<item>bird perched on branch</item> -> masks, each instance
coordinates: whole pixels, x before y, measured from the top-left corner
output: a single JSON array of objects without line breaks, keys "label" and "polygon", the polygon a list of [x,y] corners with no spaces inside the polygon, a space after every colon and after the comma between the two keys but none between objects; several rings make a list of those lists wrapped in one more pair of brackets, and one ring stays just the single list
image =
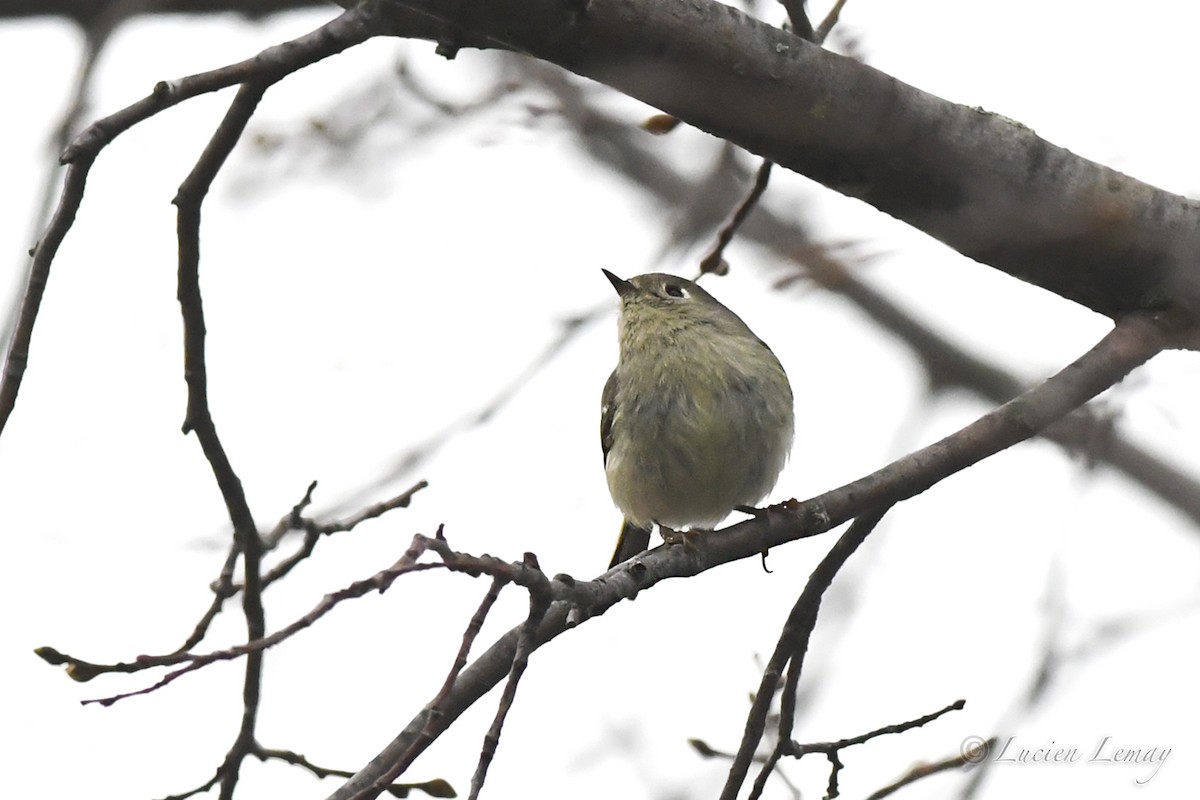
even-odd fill
[{"label": "bird perched on branch", "polygon": [[772,490],[791,450],[794,429],[793,396],[786,373],[771,349],[735,314],[693,281],[662,273],[645,274],[625,280],[603,270],[620,297],[619,360],[602,393],[601,441],[608,485],[613,501],[626,517],[610,568],[646,549],[655,523],[667,542],[679,540],[683,528],[710,529],[736,508],[752,507]]}]

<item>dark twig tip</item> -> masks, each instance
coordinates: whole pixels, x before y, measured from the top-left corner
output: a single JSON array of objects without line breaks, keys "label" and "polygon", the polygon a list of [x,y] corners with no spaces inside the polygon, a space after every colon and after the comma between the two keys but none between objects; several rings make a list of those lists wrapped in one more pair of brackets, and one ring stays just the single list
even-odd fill
[{"label": "dark twig tip", "polygon": [[68,660],[66,657],[54,648],[47,646],[42,646],[34,649],[34,653],[45,661],[56,666],[61,665]]},{"label": "dark twig tip", "polygon": [[649,117],[641,123],[640,127],[647,132],[656,135],[664,135],[673,131],[681,124],[680,120],[672,115],[659,113]]}]

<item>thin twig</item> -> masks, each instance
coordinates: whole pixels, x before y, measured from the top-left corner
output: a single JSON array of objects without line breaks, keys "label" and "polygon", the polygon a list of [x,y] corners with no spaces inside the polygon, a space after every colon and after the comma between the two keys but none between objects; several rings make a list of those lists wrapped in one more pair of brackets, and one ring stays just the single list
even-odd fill
[{"label": "thin twig", "polygon": [[811,39],[815,44],[823,44],[826,39],[833,28],[839,20],[841,12],[847,0],[837,0],[820,25],[813,32]]},{"label": "thin twig", "polygon": [[347,11],[329,23],[293,41],[266,49],[254,57],[235,64],[176,80],[159,82],[146,97],[123,109],[90,125],[67,146],[60,157],[60,162],[68,166],[59,203],[45,231],[33,250],[28,281],[0,380],[0,434],[11,416],[29,358],[32,335],[54,258],[65,236],[72,226],[81,203],[87,176],[99,152],[123,132],[162,111],[193,97],[251,81],[274,82],[295,71],[374,36],[380,24],[370,3],[365,3]]},{"label": "thin twig", "polygon": [[[521,638],[517,640],[517,652],[512,658],[512,667],[509,671],[509,678],[504,685],[492,724],[484,738],[484,747],[479,755],[479,764],[475,766],[475,773],[470,780],[469,800],[477,799],[487,777],[487,769],[491,764],[500,743],[500,730],[504,730],[504,721],[512,707],[512,701],[516,698],[517,686],[529,662],[529,654],[535,650],[538,627],[550,608],[551,594],[546,591],[529,591],[529,612],[521,632]],[[538,561],[532,553],[526,553],[526,565],[538,570]]]},{"label": "thin twig", "polygon": [[[843,565],[876,526],[890,506],[885,506],[866,511],[857,517],[813,571],[785,622],[775,648],[767,664],[747,718],[741,744],[731,765],[721,796],[722,800],[732,800],[737,797],[764,731],[772,702],[785,666],[792,663],[782,702],[780,729],[781,742],[789,740],[794,717],[795,689],[811,635],[816,623],[822,597]],[[750,798],[759,797],[782,752],[777,746],[762,768],[751,792]]]},{"label": "thin twig", "polygon": [[883,735],[900,733],[920,727],[952,711],[961,710],[965,705],[965,700],[959,700],[938,711],[907,722],[888,725],[862,735],[833,742],[802,744],[792,741],[786,742],[785,755],[800,758],[810,753],[822,753],[826,755],[831,767],[826,796],[827,800],[832,800],[840,795],[838,780],[840,771],[844,766],[839,758],[841,750]]},{"label": "thin twig", "polygon": [[[298,505],[289,516],[284,518],[270,534],[267,543],[278,540],[282,535],[275,532],[286,522],[290,529],[302,529],[305,533],[302,545],[293,553],[278,563],[263,576],[263,586],[268,586],[287,575],[294,567],[312,554],[320,538],[341,532],[349,532],[363,522],[377,518],[390,511],[409,506],[414,495],[428,486],[428,481],[420,480],[408,489],[385,501],[373,505],[347,518],[323,523],[301,516],[302,507]],[[316,484],[315,480],[305,498],[311,503],[311,490]]]},{"label": "thin twig", "polygon": [[[441,688],[423,712],[424,722],[421,734],[410,748],[412,759],[428,744],[435,740],[444,726],[443,704],[455,685],[462,670],[466,665],[470,650],[482,627],[484,620],[497,599],[500,592],[508,581],[502,577],[496,576],[477,610],[468,624],[454,662]],[[411,760],[403,754],[397,762],[401,765],[396,774],[401,773]],[[393,776],[389,778],[382,778],[381,783],[393,780]]]},{"label": "thin twig", "polygon": [[[313,763],[301,754],[288,750],[263,747],[256,743],[250,754],[264,761],[277,760],[303,768],[318,778],[339,777],[350,777],[353,773],[342,770],[322,767]],[[385,790],[394,797],[408,798],[413,790],[419,790],[432,797],[445,798],[452,798],[457,796],[452,786],[445,780],[439,778],[417,783],[391,784]]]},{"label": "thin twig", "polygon": [[300,530],[304,528],[303,511],[313,503],[313,495],[318,485],[318,480],[312,480],[301,499],[293,506],[289,513],[281,517],[272,530],[262,537],[263,548],[267,550],[273,550],[287,533],[294,530]]},{"label": "thin twig", "polygon": [[[39,648],[38,655],[50,663],[67,665],[68,671],[90,673],[92,677],[102,673],[136,673],[151,668],[184,664],[182,668],[170,673],[153,686],[141,690],[82,702],[110,705],[117,700],[148,693],[174,681],[179,677],[215,662],[231,660],[261,652],[280,643],[311,626],[342,602],[375,592],[384,593],[397,578],[405,574],[448,567],[447,563],[415,563],[431,540],[417,534],[412,545],[396,564],[365,579],[354,582],[342,589],[326,595],[306,614],[274,632],[235,646],[202,654],[183,652],[160,656],[143,656],[134,661],[105,665],[93,664],[59,653],[51,648]],[[481,563],[490,568],[504,563],[495,558]],[[470,561],[473,557],[463,556],[464,562],[479,563]],[[470,571],[465,567],[458,571]]]},{"label": "thin twig", "polygon": [[709,251],[701,260],[699,267],[699,275],[711,273],[723,274],[727,268],[724,264],[723,253],[734,236],[756,205],[767,187],[773,165],[771,161],[764,159],[757,170],[754,183],[750,191],[719,230],[717,240]]},{"label": "thin twig", "polygon": [[965,708],[966,700],[960,699],[935,712],[905,722],[887,725],[864,734],[831,742],[800,744],[793,741],[789,745],[787,755],[798,758],[809,753],[824,753],[833,750],[839,750],[866,742],[884,735],[897,734],[921,727],[951,712]]},{"label": "thin twig", "polygon": [[[488,769],[497,749],[505,719],[512,706],[519,681],[527,665],[529,656],[536,647],[536,633],[550,605],[552,597],[548,591],[530,591],[529,612],[518,641],[511,668],[492,724],[484,738],[484,743],[476,770],[472,778],[469,800],[477,800],[487,775]],[[530,568],[538,569],[536,558],[531,553],[526,553],[525,562]]]},{"label": "thin twig", "polygon": [[492,583],[464,632],[460,648],[444,683],[432,702],[435,709],[448,695],[462,670],[466,665],[471,648],[480,631],[487,616],[507,581],[503,578],[498,576],[493,578]]},{"label": "thin twig", "polygon": [[83,157],[68,167],[59,203],[42,237],[33,249],[28,280],[9,345],[0,384],[0,435],[12,413],[28,361],[33,330],[48,281],[51,264],[67,232],[72,225],[82,199],[87,176],[94,158]]},{"label": "thin twig", "polygon": [[[752,762],[766,765],[760,773],[749,798],[761,797],[766,778],[773,774],[785,783],[790,790],[797,791],[784,772],[775,773],[774,768],[782,757],[800,758],[811,753],[824,753],[832,766],[825,798],[829,800],[839,796],[838,773],[843,767],[840,757],[840,751],[884,735],[901,733],[922,726],[952,711],[961,710],[965,705],[965,700],[959,700],[938,711],[906,722],[888,725],[860,735],[835,741],[801,744],[792,740],[781,740],[767,756],[755,755]],[[716,749],[699,739],[692,739],[688,741],[702,757],[734,760],[737,755]]]},{"label": "thin twig", "polygon": [[970,768],[976,766],[979,762],[976,752],[988,753],[995,745],[998,740],[994,737],[979,745],[979,751],[968,751],[931,764],[923,764],[913,767],[903,776],[893,783],[878,790],[870,795],[866,800],[882,800],[902,788],[918,780],[941,772],[964,767]]},{"label": "thin twig", "polygon": [[208,792],[212,788],[221,780],[222,773],[219,769],[208,781],[192,789],[182,793],[164,797],[160,800],[186,800],[191,797]]},{"label": "thin twig", "polygon": [[[38,234],[45,229],[56,198],[61,191],[59,183],[61,165],[57,161],[57,156],[75,133],[87,108],[96,64],[115,26],[131,14],[129,3],[114,3],[88,22],[84,30],[83,53],[72,91],[72,95],[55,130],[50,150],[54,155],[52,162],[46,164],[41,193],[29,223],[31,229],[27,241],[36,241]],[[0,341],[9,342],[16,325],[21,305],[21,293],[13,292],[14,304],[0,326]],[[31,262],[21,270],[13,273],[15,280],[28,285],[32,266]]]},{"label": "thin twig", "polygon": [[[211,585],[214,599],[184,644],[172,652],[162,656],[140,656],[134,661],[109,664],[97,664],[63,653],[51,647],[39,647],[34,652],[50,664],[65,667],[69,677],[82,683],[106,673],[135,673],[146,669],[186,663],[192,665],[178,674],[173,673],[152,687],[134,692],[91,702],[115,701],[124,697],[148,693],[195,669],[218,660],[227,660],[274,645],[312,624],[329,609],[315,609],[303,619],[272,635],[248,644],[204,655],[192,654],[191,649],[203,639],[225,600],[243,590],[243,584],[233,582],[234,568],[241,550],[235,541],[231,547],[218,579]],[[298,562],[311,553],[316,539],[323,535],[352,530],[357,524],[393,509],[407,506],[413,495],[428,484],[421,481],[396,497],[374,506],[347,519],[324,523],[304,518],[300,523],[307,528],[305,546],[263,576],[261,583],[264,588],[287,573]],[[425,565],[418,568],[403,570],[394,566],[350,587],[357,592],[343,597],[336,595],[338,601],[360,596],[376,589],[383,592],[392,581],[405,571],[418,571],[443,565]]]},{"label": "thin twig", "polygon": [[235,595],[238,590],[235,585],[233,575],[241,550],[236,538],[231,544],[217,580],[212,583],[210,587],[214,598],[188,637],[173,653],[183,653],[189,651],[203,640],[212,623],[223,607],[225,600]]},{"label": "thin twig", "polygon": [[[710,273],[723,274],[729,269],[722,254],[751,212],[758,204],[769,183],[773,162],[768,159],[762,159],[751,189],[720,229],[715,243],[701,260],[699,267],[699,276]],[[793,32],[800,37],[819,45],[823,43],[829,32],[837,22],[845,0],[838,1],[815,32],[805,10],[805,0],[781,0],[788,14]]]},{"label": "thin twig", "polygon": [[[311,626],[341,603],[375,592],[382,594],[400,577],[407,574],[435,569],[445,569],[474,576],[487,575],[507,583],[511,582],[538,593],[549,594],[556,600],[573,597],[574,587],[565,576],[553,583],[535,566],[525,562],[511,563],[488,555],[476,556],[451,550],[444,539],[427,537],[417,534],[408,549],[395,565],[326,595],[308,613],[272,633],[235,646],[202,654],[179,652],[161,656],[142,656],[134,661],[111,664],[95,664],[61,653],[50,647],[38,648],[35,652],[48,663],[65,666],[75,680],[88,680],[102,673],[134,673],[153,668],[183,664],[181,668],[169,673],[152,686],[112,696],[83,701],[84,704],[110,705],[119,700],[152,692],[191,672],[213,663],[261,653]],[[441,563],[416,563],[422,554],[431,549],[442,559]],[[482,607],[479,613],[487,613]]]}]

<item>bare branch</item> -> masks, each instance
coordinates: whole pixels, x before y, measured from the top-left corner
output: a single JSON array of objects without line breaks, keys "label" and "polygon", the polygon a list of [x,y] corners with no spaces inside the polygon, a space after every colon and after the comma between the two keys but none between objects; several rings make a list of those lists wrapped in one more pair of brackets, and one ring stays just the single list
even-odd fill
[{"label": "bare branch", "polygon": [[11,416],[28,361],[32,336],[53,260],[65,236],[73,224],[82,199],[87,176],[99,152],[119,135],[134,125],[191,97],[251,81],[258,81],[268,85],[301,68],[361,42],[378,32],[376,19],[368,3],[351,9],[315,31],[290,42],[266,49],[253,58],[222,68],[172,81],[160,81],[147,97],[89,126],[63,151],[60,161],[68,166],[60,201],[43,235],[33,250],[28,282],[6,357],[3,375],[0,379],[0,434]]},{"label": "bare branch", "polygon": [[[288,750],[267,748],[256,743],[250,753],[263,761],[277,760],[303,768],[318,778],[339,777],[351,777],[353,773],[342,770],[323,767],[314,764],[302,755]],[[397,798],[407,798],[414,790],[423,792],[431,797],[452,798],[458,795],[447,781],[439,778],[417,783],[391,784],[384,788],[387,793]]]},{"label": "bare branch", "polygon": [[[50,647],[40,647],[34,652],[49,663],[65,666],[70,677],[82,682],[106,673],[135,673],[149,669],[183,664],[181,668],[169,673],[152,686],[107,697],[83,701],[107,706],[121,699],[150,693],[189,673],[219,661],[226,661],[263,652],[311,626],[343,602],[377,592],[382,594],[400,577],[409,573],[443,568],[473,576],[490,575],[500,583],[515,583],[535,593],[549,594],[559,599],[569,597],[572,589],[565,583],[563,588],[551,583],[533,562],[511,563],[489,556],[476,556],[451,550],[440,532],[436,539],[416,534],[409,548],[393,566],[327,595],[306,614],[271,634],[260,636],[242,644],[202,654],[178,652],[160,656],[141,656],[131,662],[96,664],[64,654]],[[468,648],[495,598],[490,594],[473,619],[464,638],[463,648]],[[433,550],[442,559],[441,563],[416,563],[426,550]],[[493,591],[498,593],[500,587],[494,586]],[[457,674],[458,666],[450,675]],[[465,660],[466,652],[459,654]]]},{"label": "bare branch", "polygon": [[321,523],[302,516],[303,508],[311,502],[311,493],[317,484],[314,480],[305,497],[290,514],[284,517],[264,540],[265,545],[269,547],[276,542],[290,529],[304,530],[305,535],[301,547],[277,564],[263,576],[263,585],[267,586],[286,576],[294,567],[312,554],[320,538],[340,532],[348,532],[363,522],[376,518],[392,510],[408,507],[414,494],[428,486],[427,481],[421,480],[408,489],[384,502],[375,504],[344,519]]},{"label": "bare branch", "polygon": [[[205,348],[206,331],[199,280],[201,205],[213,180],[241,135],[266,90],[268,82],[243,83],[229,109],[190,174],[186,177],[174,201],[178,211],[178,240],[179,244],[178,297],[184,322],[184,373],[189,393],[183,433],[194,432],[211,467],[233,525],[235,542],[241,552],[245,587],[242,594],[248,641],[257,641],[265,635],[265,618],[261,595],[261,541],[241,483],[220,440],[208,405]],[[218,771],[221,775],[220,800],[231,800],[241,765],[253,741],[261,688],[262,652],[248,653],[243,689],[243,717],[237,738]]]},{"label": "bare branch", "polygon": [[[762,159],[751,189],[719,231],[717,240],[707,254],[700,260],[699,276],[710,273],[725,274],[729,269],[723,258],[724,251],[738,230],[758,203],[768,185],[773,164],[770,159]],[[805,10],[805,0],[781,0],[787,10],[793,31],[802,38],[821,45],[836,22],[845,0],[839,0],[822,23],[820,30],[814,32]]]},{"label": "bare branch", "polygon": [[[870,475],[802,503],[793,500],[771,507],[755,518],[717,532],[690,537],[689,547],[662,546],[616,567],[594,581],[576,584],[561,576],[554,581],[567,590],[548,610],[536,636],[539,646],[616,604],[669,578],[692,575],[733,560],[757,556],[764,549],[824,532],[871,508],[884,507],[923,492],[950,475],[1027,438],[1114,383],[1161,350],[1172,336],[1171,322],[1148,314],[1125,318],[1092,349],[1045,382],[944,439],[900,459]],[[512,663],[523,626],[516,627],[504,635],[464,670],[439,708],[439,717],[432,731],[426,731],[427,709],[421,711],[372,761],[330,797],[334,800],[377,797],[377,782],[389,774],[393,779],[445,728],[504,677]]]},{"label": "bare branch", "polygon": [[[151,692],[188,673],[218,661],[226,661],[261,652],[310,627],[341,603],[374,592],[383,593],[402,575],[450,566],[444,563],[415,563],[433,540],[417,535],[410,547],[396,564],[365,579],[354,582],[342,589],[328,594],[309,612],[269,635],[262,635],[239,645],[202,654],[177,652],[161,656],[142,656],[134,661],[106,665],[94,664],[62,654],[52,648],[39,648],[36,653],[49,663],[67,666],[68,673],[77,680],[88,680],[101,673],[134,673],[153,668],[183,664],[183,668],[170,673],[153,686],[141,690],[84,702],[110,705],[117,700]],[[504,572],[511,566],[485,556],[480,559],[453,553],[461,558],[458,564],[471,564],[457,571],[470,571],[480,564],[497,572]]]},{"label": "bare branch", "polygon": [[[469,796],[470,800],[476,800],[482,788],[488,769],[496,751],[505,719],[512,706],[519,681],[527,665],[529,656],[536,647],[536,633],[550,605],[551,594],[543,591],[531,591],[529,601],[529,613],[520,633],[512,664],[493,722],[486,735],[476,771],[473,776]],[[532,554],[526,553],[526,565],[536,568],[538,564]]]},{"label": "bare branch", "polygon": [[[237,657],[257,648],[267,647],[303,629],[306,625],[290,625],[287,633],[279,632],[270,644],[262,640],[242,648],[237,648],[199,657],[189,651],[203,639],[213,621],[222,608],[225,600],[243,590],[244,586],[233,581],[233,573],[241,550],[236,541],[231,546],[218,578],[211,586],[215,598],[183,645],[166,656],[142,656],[133,662],[98,664],[64,654],[51,647],[39,647],[34,652],[50,664],[65,666],[68,676],[82,683],[104,673],[131,673],[150,668],[183,663],[193,663],[183,674],[214,661]],[[301,512],[311,501],[312,492],[317,485],[314,480],[301,501],[281,520],[280,525],[294,524],[306,530],[305,542],[302,547],[263,576],[261,583],[264,588],[285,575],[298,563],[312,553],[316,542],[321,536],[351,530],[358,524],[394,509],[408,506],[413,495],[428,485],[424,480],[389,500],[375,505],[344,520],[322,523],[302,517]],[[173,673],[154,686],[131,694],[142,694],[154,690],[179,676]],[[381,586],[383,573],[374,576]],[[278,525],[271,535],[280,536]],[[309,625],[316,621],[315,617],[307,621]],[[106,699],[112,701],[128,695]]]},{"label": "bare branch", "polygon": [[[454,5],[428,0],[384,0],[387,14],[397,35],[426,36],[433,20],[452,33],[457,46],[499,46],[527,53],[603,83],[844,194],[863,200],[968,256],[1114,318],[1143,309],[1178,308],[1193,318],[1200,314],[1200,271],[1191,255],[1200,250],[1200,207],[1183,197],[1164,192],[1049,143],[1028,128],[999,115],[944,101],[849,58],[844,58],[712,0],[667,7],[653,0],[589,3],[585,9],[555,0],[492,0],[485,4]],[[1198,330],[1187,329],[1186,347],[1200,346]]]},{"label": "bare branch", "polygon": [[902,788],[918,780],[941,772],[964,767],[971,768],[979,763],[980,754],[986,755],[997,744],[997,739],[993,737],[980,745],[977,750],[970,750],[931,764],[922,764],[915,766],[895,782],[872,793],[866,800],[882,800]]},{"label": "bare branch", "polygon": [[449,694],[462,670],[466,666],[471,647],[481,630],[487,616],[507,581],[501,577],[493,577],[493,582],[477,610],[470,621],[464,633],[461,645],[454,662],[441,689],[435,697],[432,704],[436,708],[441,701]]},{"label": "bare branch", "polygon": [[786,10],[791,29],[796,35],[807,40],[812,40],[814,33],[813,27],[805,8],[806,0],[780,0]]},{"label": "bare branch", "polygon": [[767,187],[773,163],[768,160],[763,160],[758,168],[752,188],[721,228],[716,241],[710,250],[700,261],[699,275],[710,273],[722,274],[728,270],[723,258],[724,250],[732,240],[737,231],[756,205]]},{"label": "bare branch", "polygon": [[815,44],[823,44],[832,30],[839,20],[841,12],[847,0],[837,0],[822,22],[813,32],[811,39]]},{"label": "bare branch", "polygon": [[[780,745],[789,742],[794,718],[796,689],[809,642],[814,629],[823,595],[849,557],[875,528],[890,506],[864,511],[838,540],[813,571],[784,624],[775,649],[767,664],[747,718],[741,744],[731,765],[721,796],[722,800],[732,800],[737,797],[764,731],[772,702],[785,666],[791,664],[782,699],[780,719]],[[783,751],[778,745],[762,767],[750,796],[756,798],[761,796],[765,783]]]},{"label": "bare branch", "polygon": [[802,744],[792,741],[782,744],[786,755],[799,758],[810,753],[824,753],[831,764],[831,769],[826,796],[832,800],[840,795],[838,780],[840,770],[845,768],[840,759],[840,751],[848,747],[863,743],[883,735],[900,733],[920,727],[952,711],[961,710],[965,705],[965,700],[959,700],[940,710],[906,722],[885,726],[865,734],[833,742]]}]

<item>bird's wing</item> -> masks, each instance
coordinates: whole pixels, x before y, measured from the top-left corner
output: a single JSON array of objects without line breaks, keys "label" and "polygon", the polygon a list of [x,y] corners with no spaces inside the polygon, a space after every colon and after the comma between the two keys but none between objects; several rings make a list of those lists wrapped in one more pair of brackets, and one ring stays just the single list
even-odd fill
[{"label": "bird's wing", "polygon": [[618,385],[617,371],[614,369],[606,382],[602,394],[602,400],[600,432],[602,452],[606,463],[608,454],[614,443],[613,425],[616,409],[616,400]]}]

